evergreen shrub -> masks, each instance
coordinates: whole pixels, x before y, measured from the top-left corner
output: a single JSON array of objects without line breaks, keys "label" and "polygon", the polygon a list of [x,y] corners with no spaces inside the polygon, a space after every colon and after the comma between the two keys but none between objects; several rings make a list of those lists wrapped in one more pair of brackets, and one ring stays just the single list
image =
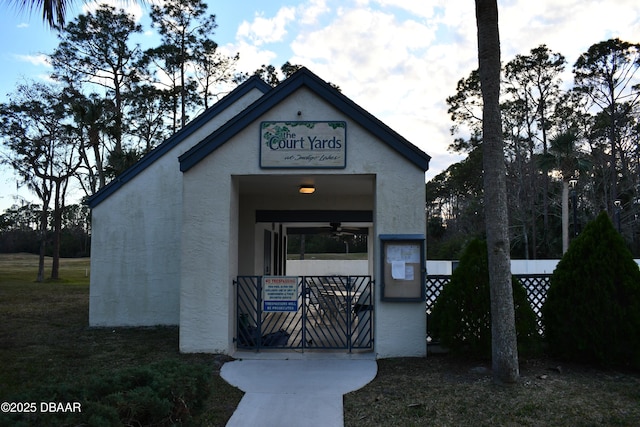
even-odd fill
[{"label": "evergreen shrub", "polygon": [[[434,339],[454,353],[461,353],[486,358],[491,358],[491,316],[490,289],[487,246],[485,241],[476,239],[469,243],[462,255],[458,266],[452,275],[450,282],[446,284],[435,303],[430,318],[430,330]],[[520,282],[512,275],[512,283],[519,353],[532,354],[538,351],[540,343],[536,322],[536,316],[527,299],[526,291]]]},{"label": "evergreen shrub", "polygon": [[17,402],[81,402],[81,412],[33,413],[0,414],[0,425],[25,426],[37,425],[86,426],[158,426],[191,425],[194,417],[202,408],[206,399],[210,395],[212,371],[209,367],[198,364],[189,364],[177,361],[168,360],[147,365],[125,368],[110,372],[99,372],[81,384],[57,383],[37,387],[24,394],[11,398]]},{"label": "evergreen shrub", "polygon": [[545,303],[542,309],[546,340],[552,355],[573,361],[596,363],[611,366],[627,366],[640,368],[640,271],[623,239],[613,226],[607,214],[603,211],[597,218],[586,226],[584,230],[572,243],[554,271]]}]

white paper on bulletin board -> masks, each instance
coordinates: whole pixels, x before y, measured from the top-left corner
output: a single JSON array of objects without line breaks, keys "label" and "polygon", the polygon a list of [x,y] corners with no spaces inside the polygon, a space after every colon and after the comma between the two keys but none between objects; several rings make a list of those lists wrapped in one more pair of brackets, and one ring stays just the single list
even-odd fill
[{"label": "white paper on bulletin board", "polygon": [[395,245],[391,244],[387,246],[387,262],[393,264],[394,262],[415,263],[420,263],[420,258],[421,248],[419,244],[401,244]]},{"label": "white paper on bulletin board", "polygon": [[403,280],[412,281],[413,281],[415,277],[414,274],[414,266],[410,265],[406,264],[408,265],[405,265],[405,279]]},{"label": "white paper on bulletin board", "polygon": [[406,263],[402,261],[395,261],[391,263],[392,268],[391,275],[394,280],[401,280],[412,281],[415,279],[414,272],[414,266]]},{"label": "white paper on bulletin board", "polygon": [[406,274],[406,265],[404,261],[394,261],[390,263],[392,268],[391,271],[392,278],[396,280],[405,280]]}]

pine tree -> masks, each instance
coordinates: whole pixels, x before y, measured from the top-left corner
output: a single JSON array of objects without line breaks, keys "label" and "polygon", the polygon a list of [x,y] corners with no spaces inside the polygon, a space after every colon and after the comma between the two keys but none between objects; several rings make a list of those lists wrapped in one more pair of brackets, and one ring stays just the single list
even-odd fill
[{"label": "pine tree", "polygon": [[[454,352],[489,358],[492,353],[490,288],[487,245],[483,240],[475,239],[469,243],[461,257],[459,265],[453,273],[451,280],[443,289],[435,305],[430,319],[432,332],[435,338],[440,340],[443,345]],[[519,350],[526,353],[536,350],[539,343],[536,327],[536,317],[526,297],[526,291],[520,282],[513,275],[511,282],[513,295],[515,316],[515,326]]]},{"label": "pine tree", "polygon": [[627,366],[640,367],[640,271],[623,239],[613,226],[607,214],[603,211],[597,218],[586,226],[584,230],[571,244],[567,252],[554,271],[543,311],[546,338],[552,355],[574,361],[597,363],[612,366]]}]

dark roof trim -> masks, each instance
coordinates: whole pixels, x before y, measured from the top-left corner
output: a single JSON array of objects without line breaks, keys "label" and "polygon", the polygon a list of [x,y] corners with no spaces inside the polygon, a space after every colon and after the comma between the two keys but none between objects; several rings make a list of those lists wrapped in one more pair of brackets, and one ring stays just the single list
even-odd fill
[{"label": "dark roof trim", "polygon": [[269,91],[273,88],[256,76],[252,76],[211,107],[195,118],[179,131],[164,141],[150,152],[134,165],[92,196],[87,199],[85,203],[91,208],[96,206],[140,173],[173,148],[192,134],[209,121],[225,110],[238,100],[254,89],[259,89],[263,94]]},{"label": "dark roof trim", "polygon": [[373,222],[373,211],[369,210],[278,210],[256,210],[256,222],[280,222],[284,223],[305,222],[324,222],[328,223],[335,222]]},{"label": "dark roof trim", "polygon": [[386,125],[307,69],[303,67],[293,75],[267,94],[254,102],[251,106],[226,123],[189,150],[179,157],[181,171],[186,172],[246,127],[301,87],[305,86],[346,115],[397,151],[424,171],[428,170],[430,156],[425,153]]}]

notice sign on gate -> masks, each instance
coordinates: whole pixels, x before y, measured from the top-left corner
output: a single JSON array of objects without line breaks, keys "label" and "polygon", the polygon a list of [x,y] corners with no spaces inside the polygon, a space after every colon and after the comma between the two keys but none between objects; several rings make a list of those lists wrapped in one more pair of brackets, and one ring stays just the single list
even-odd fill
[{"label": "notice sign on gate", "polygon": [[297,312],[298,308],[298,276],[265,276],[262,283],[263,295],[263,312]]}]

